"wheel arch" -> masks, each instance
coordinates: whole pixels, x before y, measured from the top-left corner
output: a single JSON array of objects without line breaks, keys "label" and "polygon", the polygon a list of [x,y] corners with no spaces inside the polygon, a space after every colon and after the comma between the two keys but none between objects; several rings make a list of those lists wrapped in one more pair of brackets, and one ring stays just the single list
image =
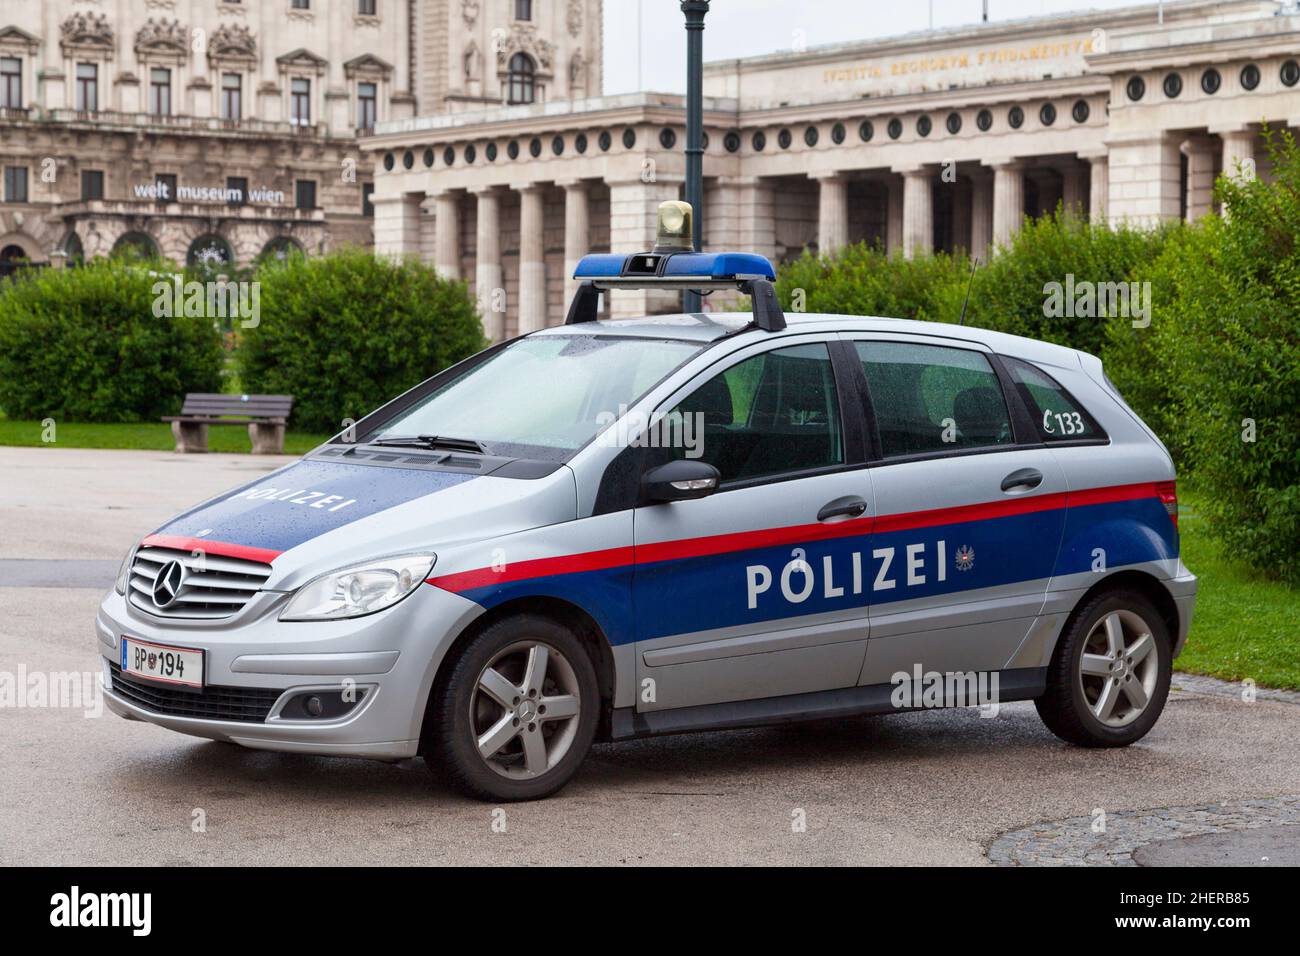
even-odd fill
[{"label": "wheel arch", "polygon": [[[1086,590],[1074,604],[1067,619],[1067,623],[1087,602],[1100,593],[1117,590],[1132,590],[1148,598],[1156,609],[1167,629],[1172,648],[1178,638],[1180,623],[1177,605],[1172,595],[1160,579],[1147,572],[1135,569],[1123,569],[1106,576]],[[1065,630],[1063,625],[1057,636],[1057,641]]]},{"label": "wheel arch", "polygon": [[494,606],[468,623],[449,645],[440,662],[425,703],[425,719],[421,729],[420,751],[424,753],[427,734],[430,703],[442,689],[443,683],[459,655],[480,634],[497,622],[511,617],[530,615],[545,617],[570,629],[586,647],[595,669],[601,701],[601,711],[597,729],[597,740],[608,740],[610,716],[613,706],[616,673],[612,648],[603,630],[592,615],[578,605],[561,598],[534,595],[516,598]]}]

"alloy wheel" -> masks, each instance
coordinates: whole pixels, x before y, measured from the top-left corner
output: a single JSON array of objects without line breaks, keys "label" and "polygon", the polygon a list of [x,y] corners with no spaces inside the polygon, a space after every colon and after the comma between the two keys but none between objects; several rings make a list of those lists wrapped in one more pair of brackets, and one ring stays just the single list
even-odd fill
[{"label": "alloy wheel", "polygon": [[1137,719],[1145,710],[1155,690],[1159,674],[1159,655],[1150,627],[1140,615],[1128,610],[1117,610],[1106,614],[1093,627],[1085,640],[1078,670],[1078,679],[1085,701],[1096,719],[1107,727],[1122,727]]},{"label": "alloy wheel", "polygon": [[510,779],[534,779],[557,765],[571,749],[579,724],[581,696],[577,675],[565,656],[547,643],[524,641],[509,645],[497,654],[480,673],[470,701],[470,718],[479,757],[495,772]]}]

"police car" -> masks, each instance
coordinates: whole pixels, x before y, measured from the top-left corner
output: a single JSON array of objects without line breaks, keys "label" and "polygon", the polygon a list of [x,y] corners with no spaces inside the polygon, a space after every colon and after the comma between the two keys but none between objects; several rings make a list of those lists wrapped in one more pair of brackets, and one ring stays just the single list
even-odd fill
[{"label": "police car", "polygon": [[[960,704],[951,691],[899,699],[899,687],[929,674],[993,677],[999,701],[1032,700],[1053,733],[1083,747],[1125,746],[1143,737],[1159,716],[1192,613],[1197,579],[1180,563],[1175,472],[1165,448],[1106,379],[1098,358],[1056,345],[955,325],[838,315],[783,315],[772,289],[773,267],[759,255],[691,252],[689,206],[667,203],[651,253],[583,258],[567,322],[493,346],[401,395],[295,463],[177,516],[132,548],[96,619],[110,709],[125,717],[257,749],[397,760],[420,755],[467,793],[491,800],[535,799],[561,788],[596,741]],[[754,311],[600,319],[600,297],[624,288],[738,290],[752,297]]]}]

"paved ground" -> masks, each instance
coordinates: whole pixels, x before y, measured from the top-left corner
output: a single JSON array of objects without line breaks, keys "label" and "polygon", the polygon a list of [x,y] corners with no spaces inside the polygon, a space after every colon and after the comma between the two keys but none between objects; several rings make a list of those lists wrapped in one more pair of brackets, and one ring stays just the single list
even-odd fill
[{"label": "paved ground", "polygon": [[[92,624],[101,588],[49,586],[55,565],[0,563],[0,655],[0,864],[111,863],[780,863],[973,864],[1002,863],[1074,862],[1051,855],[1071,841],[1087,843],[1097,862],[1189,863],[1211,858],[1248,863],[1292,848],[1296,807],[1300,786],[1300,707],[1285,698],[1244,701],[1224,685],[1175,678],[1176,690],[1160,723],[1141,744],[1117,752],[1066,747],[1046,732],[1029,703],[1006,706],[996,720],[969,711],[901,715],[787,729],[709,734],[598,747],[575,782],[554,800],[499,809],[453,796],[417,761],[398,765],[250,752],[71,707],[15,706],[4,680],[97,670]],[[102,579],[135,539],[181,508],[279,463],[265,458],[0,448],[0,559],[77,559],[75,574],[74,585]],[[1211,822],[1185,831],[1208,835],[1200,844],[1165,845],[1174,830],[1145,822],[1162,817]],[[1108,815],[1105,835],[1091,832],[1098,808]],[[1026,828],[1040,833],[1040,850],[1017,838]],[[38,704],[30,689],[19,702]]]}]

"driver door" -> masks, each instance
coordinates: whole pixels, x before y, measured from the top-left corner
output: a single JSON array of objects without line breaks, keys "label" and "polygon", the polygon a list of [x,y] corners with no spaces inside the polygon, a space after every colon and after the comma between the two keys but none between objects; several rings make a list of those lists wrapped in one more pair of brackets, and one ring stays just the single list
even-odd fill
[{"label": "driver door", "polygon": [[642,712],[850,687],[857,683],[867,643],[867,618],[864,549],[873,509],[869,470],[860,466],[861,438],[857,419],[846,415],[838,382],[853,380],[832,357],[837,338],[808,336],[765,343],[727,359],[725,368],[710,372],[664,404],[684,434],[703,435],[699,447],[660,449],[660,457],[698,457],[720,469],[719,490],[700,499],[641,505],[634,512],[637,707]]}]

